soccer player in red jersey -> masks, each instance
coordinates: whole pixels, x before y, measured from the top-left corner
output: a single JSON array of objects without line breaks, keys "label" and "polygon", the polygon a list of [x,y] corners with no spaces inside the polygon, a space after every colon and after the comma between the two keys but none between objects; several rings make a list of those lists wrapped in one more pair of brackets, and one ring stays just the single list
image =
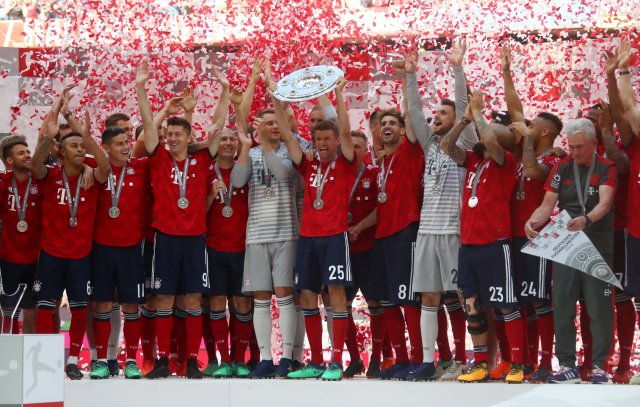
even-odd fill
[{"label": "soccer player in red jersey", "polygon": [[128,142],[131,143],[134,141],[134,127],[129,116],[123,113],[116,113],[109,115],[105,121],[105,129],[111,127],[117,127],[123,129],[127,137]]},{"label": "soccer player in red jersey", "polygon": [[55,115],[52,111],[45,120],[42,142],[37,147],[32,162],[32,174],[39,182],[43,189],[44,200],[43,209],[43,228],[40,254],[38,259],[37,272],[34,284],[34,291],[38,298],[37,333],[53,333],[53,315],[55,305],[66,289],[72,316],[70,331],[70,351],[65,371],[70,379],[81,379],[83,376],[77,365],[78,357],[81,349],[86,327],[86,306],[91,294],[90,269],[90,256],[96,207],[97,188],[82,189],[82,180],[86,151],[94,155],[101,171],[94,172],[97,182],[105,182],[107,178],[102,178],[100,174],[107,174],[110,168],[108,160],[90,134],[90,118],[87,113],[85,117],[84,129],[79,129],[76,122],[67,115],[67,120],[74,131],[61,139],[59,152],[62,159],[61,166],[45,167],[44,162],[47,157],[54,137],[59,133]]},{"label": "soccer player in red jersey", "polygon": [[[208,292],[210,287],[205,255],[206,205],[208,170],[217,152],[218,143],[213,141],[218,130],[223,126],[217,122],[209,132],[209,148],[191,154],[187,152],[191,133],[191,125],[187,120],[175,117],[167,120],[167,140],[168,150],[159,145],[158,128],[154,125],[153,116],[145,88],[149,75],[148,63],[144,61],[136,73],[136,86],[140,111],[144,126],[144,144],[149,156],[150,174],[154,199],[152,227],[156,230],[154,256],[154,266],[151,278],[151,293],[157,295],[154,299],[156,311],[156,332],[158,343],[158,358],[153,369],[146,377],[152,379],[167,377],[170,373],[169,366],[170,338],[173,322],[171,317],[176,295],[184,294],[186,316],[186,349],[187,355],[186,378],[197,379],[204,377],[197,367],[197,356],[202,335],[201,310],[201,294]],[[216,112],[228,112],[229,86],[227,79],[217,73],[223,89]],[[223,124],[227,114],[218,116]]]},{"label": "soccer player in red jersey", "polygon": [[[519,383],[523,381],[523,320],[519,311],[511,271],[511,259],[510,246],[511,226],[510,217],[504,215],[510,213],[510,200],[515,181],[515,162],[511,154],[503,149],[493,130],[483,117],[484,93],[476,92],[470,96],[468,108],[461,123],[441,140],[441,148],[461,166],[465,167],[468,172],[463,191],[461,219],[461,246],[459,258],[458,286],[465,300],[469,332],[474,345],[475,366],[469,368],[466,373],[458,377],[458,381],[465,382],[485,381],[488,377],[487,332],[488,325],[485,314],[485,306],[500,310],[505,319],[505,327],[511,348],[511,369],[506,378],[507,382]],[[472,151],[465,151],[456,145],[460,130],[473,119],[480,135],[480,142],[475,145]]]},{"label": "soccer player in red jersey", "polygon": [[[380,160],[380,172],[378,177],[377,214],[374,254],[374,266],[371,271],[371,278],[386,289],[382,304],[384,308],[384,321],[387,334],[396,353],[396,363],[378,375],[381,379],[404,378],[421,363],[423,358],[420,328],[420,311],[417,294],[412,291],[413,249],[415,244],[420,216],[420,201],[424,163],[424,157],[422,149],[410,127],[405,128],[405,121],[399,111],[390,109],[377,113],[380,120],[382,142],[384,146],[384,155]],[[412,349],[410,362],[405,339],[405,318]],[[402,313],[401,306],[404,310],[404,318]]]},{"label": "soccer player in red jersey", "polygon": [[[612,377],[613,383],[629,383],[631,379],[630,362],[636,323],[636,312],[633,306],[632,297],[636,296],[636,306],[638,310],[640,289],[638,268],[636,259],[637,248],[632,244],[640,235],[635,225],[638,211],[632,209],[638,206],[635,165],[638,161],[637,149],[640,118],[636,102],[636,95],[631,84],[629,67],[630,47],[628,42],[623,41],[615,54],[608,51],[604,54],[610,109],[603,104],[599,124],[606,156],[615,163],[618,176],[618,186],[615,199],[614,265],[613,270],[617,276],[623,275],[621,279],[624,291],[616,290],[616,328],[618,332],[620,355],[618,367]],[[609,120],[606,113],[610,113],[620,138],[619,144],[611,131]],[[617,68],[620,76],[619,87],[616,78]]]},{"label": "soccer player in red jersey", "polygon": [[[298,241],[296,260],[296,288],[301,291],[301,301],[305,314],[305,326],[312,353],[312,361],[300,370],[288,374],[289,378],[303,379],[308,378],[321,378],[325,380],[340,380],[342,376],[342,356],[347,330],[347,319],[345,287],[352,285],[352,273],[350,265],[348,238],[348,206],[349,193],[356,178],[356,164],[349,126],[348,115],[342,94],[346,81],[342,78],[337,83],[336,94],[339,128],[333,121],[323,121],[314,128],[314,141],[318,154],[318,160],[308,161],[304,155],[299,143],[294,137],[287,122],[282,103],[274,98],[275,110],[279,128],[294,165],[303,177],[305,184],[305,189],[300,237]],[[322,353],[322,328],[318,306],[318,296],[323,286],[328,287],[333,313],[333,356],[329,367],[325,368]]]},{"label": "soccer player in red jersey", "polygon": [[92,260],[92,275],[93,293],[92,298],[95,303],[95,311],[93,323],[97,354],[97,362],[93,364],[90,376],[93,380],[107,378],[109,374],[107,363],[107,346],[112,329],[110,318],[114,291],[116,290],[124,313],[124,335],[127,348],[127,358],[124,374],[126,379],[137,379],[141,377],[136,361],[140,331],[139,303],[144,302],[145,295],[141,245],[143,226],[145,195],[148,182],[148,158],[129,158],[131,145],[127,134],[124,129],[117,127],[107,127],[102,135],[102,143],[108,155],[110,168],[105,185],[98,186],[99,190],[93,241]]},{"label": "soccer player in red jersey", "polygon": [[[217,159],[209,170],[210,190],[206,200],[208,204],[206,241],[211,289],[209,293],[210,324],[221,359],[219,367],[211,373],[212,377],[246,377],[250,374],[245,362],[245,353],[250,338],[252,325],[251,306],[251,297],[242,295],[246,229],[248,217],[248,185],[235,189],[230,182],[231,173],[235,163],[234,159],[239,138],[242,143],[242,149],[239,160],[247,160],[252,141],[239,126],[239,137],[235,136],[231,130],[225,129],[221,133]],[[232,297],[236,313],[230,317],[235,318],[235,352],[233,362],[229,350],[229,326],[226,315],[227,297]]]},{"label": "soccer player in red jersey", "polygon": [[349,241],[350,259],[354,282],[354,286],[347,288],[347,312],[349,316],[348,323],[346,342],[351,358],[350,364],[345,370],[343,377],[350,378],[364,371],[364,364],[360,357],[356,336],[357,330],[351,311],[351,304],[359,289],[366,300],[370,318],[370,324],[372,349],[367,376],[370,377],[380,370],[381,360],[381,350],[384,332],[383,310],[379,300],[384,297],[384,288],[378,286],[369,277],[369,272],[373,266],[373,250],[376,218],[377,192],[376,183],[378,172],[378,167],[371,165],[365,165],[364,160],[368,153],[366,134],[359,131],[351,131],[351,136],[358,168],[355,182],[350,192],[349,217]]},{"label": "soccer player in red jersey", "polygon": [[[554,148],[554,143],[563,126],[562,122],[556,115],[546,112],[540,112],[526,127],[522,103],[515,89],[510,69],[511,63],[511,53],[507,45],[502,48],[502,70],[507,106],[512,123],[510,127],[515,133],[517,138],[522,140],[522,158],[516,168],[516,185],[511,199],[512,239],[515,284],[519,300],[529,315],[529,323],[525,324],[525,338],[528,349],[524,349],[525,377],[530,375],[530,382],[546,382],[552,373],[551,363],[554,333],[553,324],[553,313],[551,305],[551,262],[539,257],[523,253],[519,250],[528,242],[524,228],[525,223],[544,198],[544,183],[550,171],[560,159]],[[500,317],[495,322],[496,330],[503,356],[510,355],[505,328],[505,322],[497,311],[493,317]],[[503,358],[501,364],[489,374],[495,379],[506,377],[510,369],[510,363]],[[538,364],[538,342],[542,344],[542,358],[538,369],[534,373],[534,366]]]},{"label": "soccer player in red jersey", "polygon": [[1,333],[6,334],[10,333],[19,334],[18,319],[21,309],[23,314],[23,334],[32,334],[36,332],[36,303],[32,291],[40,245],[42,227],[43,187],[31,174],[32,158],[26,140],[22,135],[7,136],[2,142],[2,155],[9,171],[0,175],[0,182],[2,201],[0,207],[2,215],[2,232],[0,244],[0,270],[4,293],[1,304],[4,318]]}]

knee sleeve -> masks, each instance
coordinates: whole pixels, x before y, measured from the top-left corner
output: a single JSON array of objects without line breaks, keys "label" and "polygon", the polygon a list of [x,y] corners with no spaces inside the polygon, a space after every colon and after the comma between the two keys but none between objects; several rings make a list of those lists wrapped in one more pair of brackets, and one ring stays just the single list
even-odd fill
[{"label": "knee sleeve", "polygon": [[485,310],[481,302],[480,298],[471,297],[473,298],[465,298],[465,315],[468,322],[468,330],[469,334],[474,335],[480,335],[486,332],[488,328],[488,324],[486,319]]}]

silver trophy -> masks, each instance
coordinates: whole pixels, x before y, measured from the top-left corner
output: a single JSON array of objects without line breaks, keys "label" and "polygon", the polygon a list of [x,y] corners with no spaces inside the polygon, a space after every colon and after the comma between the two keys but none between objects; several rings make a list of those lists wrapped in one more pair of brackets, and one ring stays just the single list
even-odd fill
[{"label": "silver trophy", "polygon": [[338,79],[344,75],[343,71],[335,66],[323,65],[319,65],[298,70],[282,78],[277,84],[277,88],[273,95],[279,100],[290,102],[300,102],[316,98],[329,92],[335,89]]}]

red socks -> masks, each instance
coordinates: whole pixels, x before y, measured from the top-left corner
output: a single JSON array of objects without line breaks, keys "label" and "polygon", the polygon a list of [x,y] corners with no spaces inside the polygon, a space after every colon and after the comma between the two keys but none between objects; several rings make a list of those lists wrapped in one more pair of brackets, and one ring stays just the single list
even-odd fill
[{"label": "red socks", "polygon": [[[322,323],[318,307],[313,309],[303,309],[305,323],[305,327],[311,352],[312,361],[321,366],[324,362],[322,351]],[[335,336],[335,327],[334,329],[334,334]],[[336,339],[334,336],[334,343]]]},{"label": "red socks", "polygon": [[186,358],[197,359],[202,338],[202,327],[201,316],[202,310],[199,308],[195,310],[186,310],[187,316],[185,322],[185,329]]},{"label": "red socks", "polygon": [[215,342],[221,357],[221,362],[230,364],[231,360],[229,350],[229,326],[226,317],[225,309],[221,311],[212,311],[210,314],[210,324],[213,335],[217,339]]},{"label": "red socks", "polygon": [[126,360],[137,360],[138,345],[141,335],[141,326],[140,315],[139,311],[133,313],[123,312],[124,316],[124,322],[123,331],[126,348]]},{"label": "red socks", "polygon": [[[69,355],[73,357],[78,357],[82,346],[86,330],[86,306],[84,307],[71,309],[72,319],[69,331],[70,345],[70,351]],[[110,316],[110,312],[106,314]],[[108,341],[108,334],[107,336],[107,343]]]},{"label": "red socks", "polygon": [[510,352],[511,354],[511,361],[514,363],[523,363],[524,359],[524,328],[525,322],[520,313],[520,311],[515,311],[504,316],[504,324]]},{"label": "red socks", "polygon": [[[392,345],[396,355],[396,363],[405,363],[409,361],[406,345],[405,334],[405,321],[399,306],[384,307],[384,321],[386,332]],[[419,328],[419,317],[418,319],[418,330]]]},{"label": "red socks", "polygon": [[107,358],[108,343],[111,330],[110,315],[110,311],[103,313],[94,312],[93,324],[94,338],[96,351],[98,360],[106,360]]},{"label": "red socks", "polygon": [[157,310],[155,321],[155,328],[157,339],[158,357],[169,357],[171,348],[171,334],[173,327],[173,320],[171,308],[166,310]]},{"label": "red socks", "polygon": [[445,306],[449,315],[454,342],[455,350],[455,360],[466,364],[466,319],[460,302],[455,302],[451,304],[445,304]]},{"label": "red socks", "polygon": [[347,311],[340,312],[333,310],[333,338],[332,361],[342,365],[342,356],[347,333],[347,327],[349,319],[349,315]]}]

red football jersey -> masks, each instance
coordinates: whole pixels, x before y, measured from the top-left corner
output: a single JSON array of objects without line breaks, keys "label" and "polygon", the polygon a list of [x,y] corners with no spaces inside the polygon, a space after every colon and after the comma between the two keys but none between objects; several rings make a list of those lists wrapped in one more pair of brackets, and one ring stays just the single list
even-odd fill
[{"label": "red football jersey", "polygon": [[[42,229],[43,189],[41,183],[33,177],[30,185],[25,218],[28,226],[26,232],[19,232],[16,227],[19,220],[16,202],[12,184],[13,175],[11,171],[0,175],[0,189],[2,217],[2,231],[0,245],[0,256],[7,261],[16,264],[36,264],[39,253]],[[17,190],[22,208],[24,203],[26,188],[28,181],[16,181]]]},{"label": "red football jersey", "polygon": [[[420,219],[420,211],[422,191],[422,178],[425,165],[423,151],[419,143],[412,145],[405,137],[396,151],[384,157],[385,172],[389,171],[386,187],[387,201],[383,203],[377,203],[377,222],[375,238],[383,238],[394,234]],[[377,183],[379,193],[382,177],[386,175],[380,172]],[[377,161],[381,167],[381,160]]]},{"label": "red football jersey", "polygon": [[159,147],[150,157],[150,171],[154,202],[152,227],[165,234],[183,236],[193,236],[204,234],[206,230],[206,199],[208,184],[208,168],[213,161],[207,149],[201,150],[193,154],[188,154],[189,163],[186,196],[188,200],[188,207],[182,209],[177,206],[180,198],[179,187],[179,180],[183,173],[185,160],[177,162],[179,171],[176,173],[173,159],[168,150]]},{"label": "red football jersey", "polygon": [[[542,202],[545,194],[544,186],[545,180],[534,179],[525,177],[523,185],[524,200],[517,199],[520,191],[521,178],[524,170],[522,162],[518,162],[515,180],[515,185],[511,199],[511,206],[512,236],[525,237],[524,226],[526,222]],[[552,153],[542,157],[538,156],[538,162],[546,166],[550,171],[561,158]]]},{"label": "red football jersey", "polygon": [[628,233],[635,238],[640,238],[640,210],[637,209],[640,207],[640,141],[634,138],[631,144],[626,149],[631,165],[628,176],[627,193],[627,207],[632,209],[628,211],[628,221],[627,225]]},{"label": "red football jersey", "polygon": [[[376,209],[377,201],[377,179],[379,168],[371,165],[367,165],[358,183],[351,201],[350,212],[353,216],[349,226],[354,226]],[[365,251],[373,248],[374,244],[375,225],[362,231],[356,240],[350,242],[350,252],[356,253]]]},{"label": "red football jersey", "polygon": [[[332,236],[347,231],[348,225],[349,194],[355,181],[357,166],[357,160],[350,163],[340,154],[334,162],[321,163],[316,159],[308,161],[303,154],[301,165],[295,166],[302,176],[305,185],[300,236],[308,237]],[[320,178],[324,178],[327,172],[326,181],[322,195],[323,207],[319,210],[314,208],[314,203],[316,196],[317,187],[321,182],[317,175],[317,165],[321,165]]]},{"label": "red football jersey", "polygon": [[[221,252],[245,252],[245,245],[246,231],[249,212],[248,205],[248,184],[239,189],[233,187],[230,205],[233,212],[230,217],[223,216],[223,210],[225,204],[220,195],[216,196],[211,205],[207,214],[207,220],[206,243],[208,247]],[[232,167],[227,169],[220,168],[220,174],[225,185],[230,189],[230,178]],[[209,191],[211,190],[212,184],[218,177],[213,165],[211,164],[209,174]]]},{"label": "red football jersey", "polygon": [[123,167],[111,166],[115,180],[112,186],[109,181],[102,185],[97,185],[98,191],[98,200],[94,233],[94,241],[102,245],[117,247],[128,247],[138,244],[142,238],[144,213],[149,211],[149,207],[144,207],[148,181],[148,172],[149,162],[148,158],[130,158],[127,163],[118,206],[120,216],[113,218],[109,215],[109,211],[112,206],[111,197],[111,188],[116,188],[121,176]]},{"label": "red football jersey", "polygon": [[[500,239],[509,239],[511,235],[511,229],[510,210],[511,195],[515,184],[515,178],[516,166],[515,161],[509,152],[504,151],[505,161],[502,166],[498,166],[493,159],[479,157],[471,151],[467,151],[467,156],[464,166],[468,170],[463,190],[461,218],[461,243],[479,245],[492,243]],[[477,172],[485,163],[489,163],[482,173],[477,185],[476,195],[478,202],[474,208],[469,207],[469,200],[472,195],[473,182]]]},{"label": "red football jersey", "polygon": [[98,189],[95,185],[88,190],[80,189],[77,217],[77,227],[70,227],[70,214],[68,205],[69,199],[74,199],[79,176],[69,176],[68,179],[71,198],[67,196],[62,175],[63,167],[57,166],[48,167],[48,173],[43,180],[39,181],[42,186],[44,195],[42,243],[41,247],[49,254],[56,257],[71,259],[78,259],[87,256],[91,250],[96,208]]}]

